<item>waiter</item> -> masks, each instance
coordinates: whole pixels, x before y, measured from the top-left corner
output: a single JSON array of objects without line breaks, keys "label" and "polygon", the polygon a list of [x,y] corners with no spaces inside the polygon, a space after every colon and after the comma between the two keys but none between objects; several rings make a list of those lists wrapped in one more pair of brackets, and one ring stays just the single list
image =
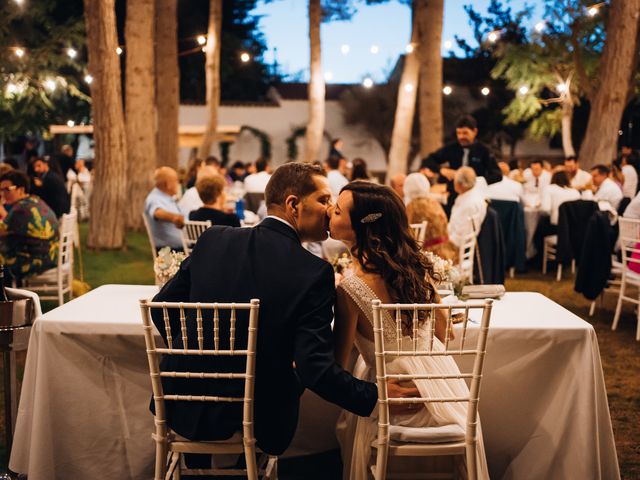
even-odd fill
[{"label": "waiter", "polygon": [[476,119],[468,114],[458,119],[456,126],[456,135],[457,141],[449,144],[430,154],[422,160],[421,171],[426,171],[427,176],[439,174],[442,180],[446,181],[448,194],[447,211],[449,212],[456,195],[453,186],[453,180],[457,169],[463,166],[468,166],[474,169],[477,177],[484,177],[488,185],[498,182],[502,179],[502,174],[495,159],[488,148],[483,144],[476,141],[478,131]]}]

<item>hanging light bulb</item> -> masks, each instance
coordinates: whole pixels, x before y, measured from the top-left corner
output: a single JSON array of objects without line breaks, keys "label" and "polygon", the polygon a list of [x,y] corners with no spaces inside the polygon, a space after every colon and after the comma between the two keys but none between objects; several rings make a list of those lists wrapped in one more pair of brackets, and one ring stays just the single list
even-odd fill
[{"label": "hanging light bulb", "polygon": [[324,78],[326,82],[333,80],[333,73],[329,71],[328,71],[324,73]]},{"label": "hanging light bulb", "polygon": [[452,87],[451,87],[447,85],[447,86],[444,87],[442,91],[443,91],[443,94],[448,96],[449,95],[452,93]]},{"label": "hanging light bulb", "polygon": [[200,45],[205,45],[207,42],[207,40],[205,36],[204,35],[200,35],[198,36],[197,37],[197,43]]},{"label": "hanging light bulb", "polygon": [[591,7],[587,10],[588,15],[592,17],[596,16],[598,13],[598,8],[595,6]]},{"label": "hanging light bulb", "polygon": [[453,42],[450,40],[446,40],[444,43],[444,48],[447,50],[451,50],[453,47]]},{"label": "hanging light bulb", "polygon": [[366,88],[371,88],[374,84],[373,80],[369,77],[367,77],[363,80],[362,85]]},{"label": "hanging light bulb", "polygon": [[15,3],[20,6],[23,4],[23,0],[14,0]]},{"label": "hanging light bulb", "polygon": [[69,58],[73,59],[76,58],[77,54],[77,52],[76,50],[72,48],[68,48],[66,52],[69,57]]},{"label": "hanging light bulb", "polygon": [[67,126],[71,128],[75,126],[75,122],[73,120],[69,120],[66,122]]},{"label": "hanging light bulb", "polygon": [[556,85],[556,88],[559,93],[563,93],[566,92],[567,88],[567,86],[566,84],[561,82]]},{"label": "hanging light bulb", "polygon": [[17,93],[18,92],[18,88],[16,84],[12,83],[8,83],[6,88],[7,92],[7,93],[12,95]]},{"label": "hanging light bulb", "polygon": [[84,76],[84,80],[87,84],[91,84],[93,80],[93,77],[89,74],[88,74]]},{"label": "hanging light bulb", "polygon": [[246,63],[250,61],[251,57],[247,52],[243,52],[240,56],[241,61],[244,63]]},{"label": "hanging light bulb", "polygon": [[481,94],[485,96],[488,96],[490,93],[490,89],[487,87],[483,87],[481,90]]},{"label": "hanging light bulb", "polygon": [[51,79],[47,79],[44,83],[45,87],[51,92],[54,92],[56,89],[56,84],[55,80]]},{"label": "hanging light bulb", "polygon": [[543,21],[539,21],[541,22],[536,23],[534,27],[535,31],[539,33],[543,32],[544,31],[546,27],[546,23]]},{"label": "hanging light bulb", "polygon": [[405,48],[406,53],[412,53],[414,50],[414,45],[412,44],[407,44]]},{"label": "hanging light bulb", "polygon": [[529,88],[528,87],[523,85],[518,90],[519,94],[523,96],[527,94],[529,92]]},{"label": "hanging light bulb", "polygon": [[370,48],[370,53],[373,54],[378,54],[379,52],[379,47],[376,45],[372,45]]},{"label": "hanging light bulb", "polygon": [[116,51],[117,55],[121,55],[123,52],[123,50],[119,45],[116,49]]},{"label": "hanging light bulb", "polygon": [[347,44],[342,44],[340,48],[341,52],[343,55],[347,55],[350,51],[350,46]]},{"label": "hanging light bulb", "polygon": [[24,49],[20,47],[16,47],[14,50],[15,55],[20,58],[21,58],[25,55],[25,51]]},{"label": "hanging light bulb", "polygon": [[404,86],[404,89],[407,93],[411,93],[414,89],[414,85],[410,83],[408,83]]}]

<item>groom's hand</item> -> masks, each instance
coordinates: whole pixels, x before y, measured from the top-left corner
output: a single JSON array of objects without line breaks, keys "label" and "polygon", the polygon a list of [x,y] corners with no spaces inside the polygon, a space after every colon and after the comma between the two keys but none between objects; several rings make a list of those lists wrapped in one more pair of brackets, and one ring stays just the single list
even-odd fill
[{"label": "groom's hand", "polygon": [[[419,397],[420,395],[418,390],[415,386],[409,387],[405,387],[401,385],[398,379],[390,378],[387,381],[387,393],[389,398],[404,398]],[[396,414],[411,413],[416,411],[421,406],[418,404],[406,403],[408,404],[390,404],[389,406],[390,412]]]}]

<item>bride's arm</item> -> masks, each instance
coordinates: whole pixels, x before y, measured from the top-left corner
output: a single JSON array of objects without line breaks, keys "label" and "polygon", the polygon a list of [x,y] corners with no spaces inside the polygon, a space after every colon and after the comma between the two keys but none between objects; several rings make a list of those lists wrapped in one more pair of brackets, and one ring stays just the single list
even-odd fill
[{"label": "bride's arm", "polygon": [[[436,322],[435,323],[435,335],[440,341],[444,343],[446,338],[447,321],[447,317],[444,310],[439,309],[435,311]],[[434,303],[441,303],[441,299],[437,291],[435,294]],[[449,340],[453,340],[455,336],[452,328],[449,333]]]},{"label": "bride's arm", "polygon": [[336,360],[338,364],[345,368],[348,362],[354,344],[358,315],[357,308],[351,299],[343,288],[337,288],[336,293],[335,317],[334,326],[335,354]]}]

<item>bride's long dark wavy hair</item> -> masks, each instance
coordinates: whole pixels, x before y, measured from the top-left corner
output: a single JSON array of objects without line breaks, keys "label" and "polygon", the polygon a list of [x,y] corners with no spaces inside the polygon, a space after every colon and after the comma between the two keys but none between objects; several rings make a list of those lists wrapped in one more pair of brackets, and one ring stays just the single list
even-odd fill
[{"label": "bride's long dark wavy hair", "polygon": [[[361,265],[364,271],[381,275],[394,302],[405,303],[422,303],[435,301],[435,289],[429,279],[434,279],[433,266],[421,251],[410,230],[404,204],[398,196],[388,187],[365,181],[355,181],[346,185],[341,191],[351,191],[353,196],[353,207],[349,213],[356,240],[351,252]],[[373,221],[366,221],[378,216],[373,214],[383,214]]]}]

